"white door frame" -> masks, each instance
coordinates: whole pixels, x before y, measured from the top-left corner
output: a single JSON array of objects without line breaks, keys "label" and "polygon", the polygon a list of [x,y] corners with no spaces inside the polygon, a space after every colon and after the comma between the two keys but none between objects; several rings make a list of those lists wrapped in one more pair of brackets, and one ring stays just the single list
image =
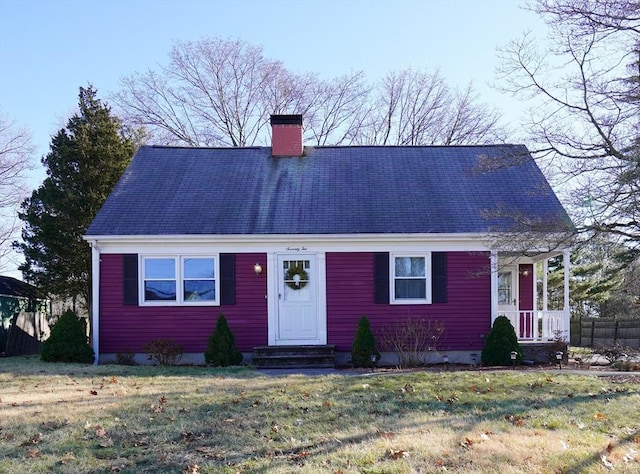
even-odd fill
[{"label": "white door frame", "polygon": [[279,302],[280,293],[279,288],[281,273],[279,262],[281,258],[301,259],[310,258],[315,260],[315,275],[310,275],[310,283],[316,293],[315,304],[317,337],[313,340],[300,341],[305,345],[322,345],[327,344],[326,290],[326,258],[324,253],[301,252],[281,251],[267,254],[267,278],[268,292],[267,296],[268,304],[268,345],[273,346],[280,345],[295,344],[295,342],[279,341],[278,336],[278,328],[280,307]]}]

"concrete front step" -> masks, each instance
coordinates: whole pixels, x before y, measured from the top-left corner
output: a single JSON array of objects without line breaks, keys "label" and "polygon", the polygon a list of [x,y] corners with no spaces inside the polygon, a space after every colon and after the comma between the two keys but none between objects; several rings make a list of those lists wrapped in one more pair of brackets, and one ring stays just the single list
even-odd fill
[{"label": "concrete front step", "polygon": [[263,346],[254,348],[252,363],[256,368],[335,368],[335,346],[331,345],[314,346],[304,345],[299,346]]}]

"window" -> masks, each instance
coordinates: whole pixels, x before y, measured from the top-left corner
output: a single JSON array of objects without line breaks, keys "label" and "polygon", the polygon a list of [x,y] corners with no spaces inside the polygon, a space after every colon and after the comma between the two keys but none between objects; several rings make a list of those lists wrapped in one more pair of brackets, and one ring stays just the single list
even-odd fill
[{"label": "window", "polygon": [[214,305],[218,304],[218,295],[217,258],[210,256],[164,256],[160,257],[143,257],[143,302],[151,304],[187,304]]},{"label": "window", "polygon": [[392,279],[392,302],[401,304],[430,303],[431,295],[430,287],[427,276],[430,271],[427,267],[427,263],[430,260],[427,255],[394,255],[392,259],[391,277]]},{"label": "window", "polygon": [[147,258],[144,262],[144,301],[176,301],[176,270],[175,259],[171,258]]},{"label": "window", "polygon": [[498,272],[498,303],[501,305],[509,305],[514,304],[512,297],[512,272]]},{"label": "window", "polygon": [[184,278],[183,284],[184,292],[184,301],[215,301],[216,297],[215,284],[215,262],[213,258],[190,258],[183,258]]}]

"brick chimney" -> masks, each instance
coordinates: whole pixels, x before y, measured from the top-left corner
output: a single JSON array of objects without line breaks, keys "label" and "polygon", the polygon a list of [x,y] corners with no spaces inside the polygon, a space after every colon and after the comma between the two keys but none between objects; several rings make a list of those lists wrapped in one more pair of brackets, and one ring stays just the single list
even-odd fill
[{"label": "brick chimney", "polygon": [[277,157],[289,156],[298,157],[303,156],[303,145],[302,141],[303,131],[303,126],[302,115],[271,115],[272,137],[272,156]]}]

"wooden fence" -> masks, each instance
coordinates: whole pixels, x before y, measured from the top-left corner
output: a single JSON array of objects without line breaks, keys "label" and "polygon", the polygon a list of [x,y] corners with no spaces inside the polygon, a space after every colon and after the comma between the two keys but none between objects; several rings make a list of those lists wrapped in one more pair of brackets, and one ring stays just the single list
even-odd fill
[{"label": "wooden fence", "polygon": [[621,345],[636,348],[640,347],[640,319],[625,320],[598,318],[583,318],[579,320],[572,320],[570,330],[570,342],[572,346],[594,347],[600,345],[611,345],[616,342]]}]

